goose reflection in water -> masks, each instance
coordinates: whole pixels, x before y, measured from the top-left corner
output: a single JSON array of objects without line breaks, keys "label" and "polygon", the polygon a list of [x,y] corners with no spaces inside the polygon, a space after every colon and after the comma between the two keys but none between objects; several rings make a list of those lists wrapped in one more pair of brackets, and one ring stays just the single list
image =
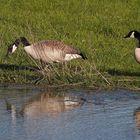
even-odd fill
[{"label": "goose reflection in water", "polygon": [[137,128],[139,132],[140,135],[140,107],[138,107],[134,112],[134,116],[136,123]]},{"label": "goose reflection in water", "polygon": [[48,93],[43,93],[38,95],[37,95],[31,98],[22,106],[20,111],[17,111],[16,107],[14,105],[10,104],[8,100],[4,100],[6,101],[7,111],[8,109],[11,113],[12,117],[22,115],[23,117],[30,118],[35,118],[39,117],[43,115],[47,115],[56,116],[61,113],[67,111],[71,110],[82,105],[86,100],[83,98],[78,97],[74,96],[62,95],[56,95]]}]

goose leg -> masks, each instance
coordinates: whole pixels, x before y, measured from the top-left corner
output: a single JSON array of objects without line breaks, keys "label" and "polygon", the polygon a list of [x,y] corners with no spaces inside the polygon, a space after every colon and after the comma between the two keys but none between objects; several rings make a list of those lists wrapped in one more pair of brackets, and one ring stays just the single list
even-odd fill
[{"label": "goose leg", "polygon": [[45,79],[43,75],[40,76],[40,77],[33,81],[33,84],[37,85],[38,84]]},{"label": "goose leg", "polygon": [[37,71],[41,74],[40,75],[37,79],[33,80],[33,82],[32,83],[37,85],[38,84],[46,78],[47,78],[49,83],[50,83],[50,80],[48,79],[50,79],[48,75],[49,75],[50,69],[50,65],[49,64],[44,62],[41,60],[40,61],[39,71]]}]

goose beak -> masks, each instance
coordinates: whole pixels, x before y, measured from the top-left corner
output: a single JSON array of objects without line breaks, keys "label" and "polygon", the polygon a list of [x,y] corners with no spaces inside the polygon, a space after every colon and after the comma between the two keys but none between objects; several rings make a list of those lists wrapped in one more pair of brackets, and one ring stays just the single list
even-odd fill
[{"label": "goose beak", "polygon": [[6,55],[4,56],[8,57],[10,53],[11,55],[12,51],[13,47],[12,46],[14,45],[9,45],[7,51]]},{"label": "goose beak", "polygon": [[8,50],[5,56],[6,57],[10,56],[9,55],[9,53]]},{"label": "goose beak", "polygon": [[5,56],[6,57],[8,58],[11,53],[11,51],[10,53],[7,49],[7,52]]}]

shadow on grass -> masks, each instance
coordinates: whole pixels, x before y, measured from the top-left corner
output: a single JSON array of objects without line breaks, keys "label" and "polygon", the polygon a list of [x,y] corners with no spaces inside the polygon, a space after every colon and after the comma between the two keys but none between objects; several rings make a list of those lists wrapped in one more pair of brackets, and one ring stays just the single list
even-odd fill
[{"label": "shadow on grass", "polygon": [[0,64],[0,69],[5,70],[10,70],[8,71],[17,70],[25,70],[34,71],[39,70],[39,68],[34,66],[22,66],[11,64]]},{"label": "shadow on grass", "polygon": [[125,71],[121,70],[109,69],[108,72],[110,75],[115,76],[140,76],[140,72],[135,72]]},{"label": "shadow on grass", "polygon": [[[23,72],[19,73],[21,74],[17,73],[18,76],[15,75],[15,72],[14,74],[10,76],[9,74],[6,73],[5,79],[6,78],[7,78],[6,82],[15,82],[15,78],[13,81],[13,77],[16,77],[16,81],[20,82],[19,81],[22,83],[23,82],[24,84],[23,79],[25,80],[26,78],[26,81],[31,83],[32,84],[36,84],[41,78],[41,76],[40,76],[36,73],[32,75],[30,73],[26,73],[26,75],[25,77],[25,73],[21,73]],[[9,71],[15,71],[17,72],[21,71],[25,71],[27,70],[31,72],[36,72],[40,69],[37,67],[33,66],[29,66],[25,65],[23,66],[12,64],[0,64],[0,70]],[[10,80],[9,78],[10,77]]]}]

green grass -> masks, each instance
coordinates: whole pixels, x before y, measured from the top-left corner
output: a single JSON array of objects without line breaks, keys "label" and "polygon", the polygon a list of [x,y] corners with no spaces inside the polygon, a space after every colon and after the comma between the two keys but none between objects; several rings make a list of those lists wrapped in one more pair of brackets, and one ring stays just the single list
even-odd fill
[{"label": "green grass", "polygon": [[[139,11],[140,4],[140,0],[81,0],[60,0],[11,0],[7,1],[5,0],[1,0],[0,5],[0,43],[1,47],[0,60],[0,64],[13,64],[17,66],[34,65],[34,63],[30,60],[21,47],[13,55],[8,58],[4,58],[9,44],[19,36],[25,36],[30,42],[34,42],[42,40],[61,40],[68,44],[71,44],[82,51],[87,55],[88,59],[87,61],[74,60],[65,65],[54,66],[54,69],[58,72],[45,73],[45,79],[39,84],[54,85],[67,85],[72,84],[74,85],[79,84],[90,87],[127,87],[140,89],[140,65],[136,63],[133,57],[134,48],[136,44],[134,40],[125,40],[123,37],[131,30],[136,29],[140,31],[140,9]],[[29,83],[33,83],[41,74],[27,70],[23,70],[13,67],[4,68],[0,66],[0,82]],[[112,85],[108,85],[101,75],[99,76],[95,70],[95,64],[97,69]]]}]

